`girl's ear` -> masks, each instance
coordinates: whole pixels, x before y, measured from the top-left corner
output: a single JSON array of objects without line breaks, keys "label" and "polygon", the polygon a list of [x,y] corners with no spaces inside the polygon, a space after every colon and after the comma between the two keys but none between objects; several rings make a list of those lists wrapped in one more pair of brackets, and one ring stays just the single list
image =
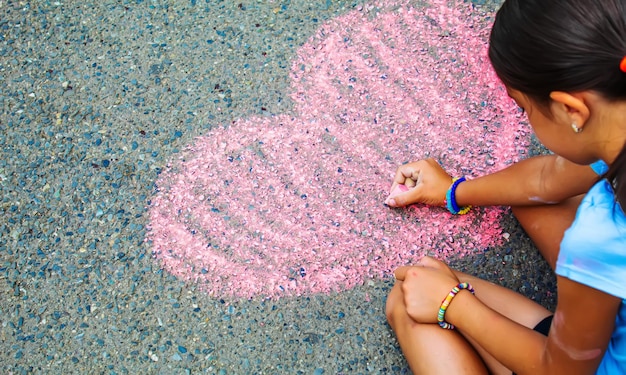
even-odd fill
[{"label": "girl's ear", "polygon": [[586,102],[584,93],[573,94],[559,91],[554,91],[549,94],[553,102],[553,111],[557,111],[559,113],[554,113],[557,117],[568,116],[570,124],[574,124],[581,130],[585,125],[590,116],[590,109]]}]

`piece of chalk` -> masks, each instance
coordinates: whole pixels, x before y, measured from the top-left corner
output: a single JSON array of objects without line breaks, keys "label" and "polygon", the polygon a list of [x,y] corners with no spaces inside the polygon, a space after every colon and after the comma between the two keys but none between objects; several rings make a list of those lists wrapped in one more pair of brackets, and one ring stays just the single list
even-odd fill
[{"label": "piece of chalk", "polygon": [[400,194],[405,192],[409,190],[410,189],[406,186],[402,184],[397,184],[394,189],[390,192],[389,197],[393,197]]}]

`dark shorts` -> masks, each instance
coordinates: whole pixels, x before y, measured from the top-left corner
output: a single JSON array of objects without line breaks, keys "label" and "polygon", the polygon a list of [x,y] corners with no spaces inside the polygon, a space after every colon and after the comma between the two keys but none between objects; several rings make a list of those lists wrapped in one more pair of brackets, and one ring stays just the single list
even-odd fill
[{"label": "dark shorts", "polygon": [[544,335],[544,336],[548,336],[548,335],[551,325],[553,319],[553,315],[550,315],[538,323],[534,328],[534,330]]},{"label": "dark shorts", "polygon": [[[549,331],[552,323],[553,315],[550,315],[538,323],[534,328],[534,330],[544,335],[544,336],[548,336]],[[517,375],[514,372],[513,375]]]}]

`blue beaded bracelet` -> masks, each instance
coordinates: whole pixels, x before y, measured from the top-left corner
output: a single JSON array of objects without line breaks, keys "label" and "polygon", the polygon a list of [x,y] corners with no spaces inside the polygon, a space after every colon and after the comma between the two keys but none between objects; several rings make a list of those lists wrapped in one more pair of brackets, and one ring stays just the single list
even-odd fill
[{"label": "blue beaded bracelet", "polygon": [[449,211],[453,214],[458,215],[463,215],[469,212],[471,208],[470,205],[463,207],[459,207],[456,201],[456,189],[460,183],[466,181],[465,176],[460,178],[454,178],[452,184],[446,193],[446,206]]}]

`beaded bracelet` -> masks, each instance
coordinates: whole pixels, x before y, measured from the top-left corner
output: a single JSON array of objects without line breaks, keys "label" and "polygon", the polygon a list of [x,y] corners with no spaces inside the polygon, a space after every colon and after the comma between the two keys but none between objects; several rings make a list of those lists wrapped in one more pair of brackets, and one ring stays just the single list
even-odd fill
[{"label": "beaded bracelet", "polygon": [[471,205],[463,207],[459,207],[456,201],[456,189],[460,183],[466,181],[466,177],[461,177],[459,178],[454,178],[452,183],[450,187],[446,193],[446,198],[445,203],[447,208],[452,214],[459,215],[463,215],[468,213],[471,209]]},{"label": "beaded bracelet", "polygon": [[445,313],[452,300],[460,290],[465,289],[474,294],[474,289],[470,284],[465,282],[466,283],[460,283],[456,286],[452,288],[450,292],[442,302],[438,312],[437,319],[438,323],[442,329],[447,329],[451,329],[449,330],[456,328],[452,324],[445,321],[444,316],[445,318]]}]

